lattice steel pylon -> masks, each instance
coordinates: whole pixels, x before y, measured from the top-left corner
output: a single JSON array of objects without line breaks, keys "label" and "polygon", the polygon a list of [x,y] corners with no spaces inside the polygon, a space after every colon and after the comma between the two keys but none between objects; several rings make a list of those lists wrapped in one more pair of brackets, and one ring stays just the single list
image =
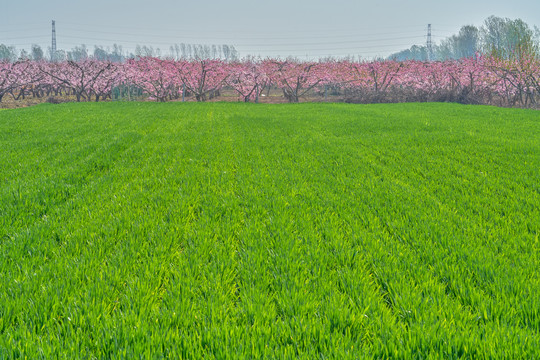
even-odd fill
[{"label": "lattice steel pylon", "polygon": [[433,61],[433,54],[432,37],[432,33],[431,24],[428,24],[428,28],[426,44],[427,52],[427,60],[429,61]]},{"label": "lattice steel pylon", "polygon": [[52,20],[52,35],[51,54],[51,61],[53,61],[53,63],[56,59],[56,50],[57,52],[56,43],[56,35],[55,22],[56,21]]}]

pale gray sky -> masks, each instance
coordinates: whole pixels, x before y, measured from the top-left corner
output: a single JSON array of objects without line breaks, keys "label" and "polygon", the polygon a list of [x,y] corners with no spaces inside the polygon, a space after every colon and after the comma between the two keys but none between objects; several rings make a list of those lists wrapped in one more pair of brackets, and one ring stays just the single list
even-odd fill
[{"label": "pale gray sky", "polygon": [[126,51],[133,51],[136,44],[158,46],[164,54],[168,53],[170,45],[177,43],[226,44],[234,45],[241,55],[316,57],[353,55],[368,58],[388,55],[416,44],[424,44],[426,40],[427,24],[432,23],[433,40],[437,43],[444,38],[457,32],[462,25],[472,24],[478,26],[490,15],[522,19],[530,25],[540,25],[540,0],[489,1],[457,0],[443,2],[418,0],[357,1],[347,0],[279,0],[267,1],[247,0],[163,1],[133,0],[129,1],[97,0],[86,1],[64,0],[4,0],[0,10],[0,43],[28,49],[35,43],[47,49],[51,42],[51,20],[56,20],[58,49],[68,50],[83,43],[92,50],[95,45],[109,46],[118,42]]}]

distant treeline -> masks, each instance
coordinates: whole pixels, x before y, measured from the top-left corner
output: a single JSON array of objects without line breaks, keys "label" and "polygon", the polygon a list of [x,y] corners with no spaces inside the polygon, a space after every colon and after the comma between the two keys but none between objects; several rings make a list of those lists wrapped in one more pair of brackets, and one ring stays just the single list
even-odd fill
[{"label": "distant treeline", "polygon": [[432,46],[431,55],[426,45],[415,45],[408,49],[396,53],[389,56],[388,59],[400,61],[411,60],[425,61],[430,60],[443,61],[474,57],[478,53],[489,54],[494,54],[504,57],[509,57],[520,46],[524,44],[538,49],[540,42],[540,29],[536,26],[532,27],[520,19],[499,18],[501,17],[491,16],[485,20],[482,26],[466,25],[461,28],[458,34],[453,35]]},{"label": "distant treeline", "polygon": [[177,60],[182,59],[218,59],[226,61],[237,61],[239,58],[239,53],[233,45],[225,45],[189,44],[182,43],[171,45],[168,52],[163,52],[160,48],[144,45],[137,45],[134,52],[126,52],[121,45],[115,44],[111,47],[97,46],[92,50],[85,45],[76,46],[68,51],[62,50],[58,50],[53,54],[50,46],[46,52],[37,44],[32,45],[30,51],[23,49],[19,51],[15,46],[9,46],[4,44],[0,44],[0,61],[14,62],[20,60],[30,60],[39,61],[43,60],[64,61],[79,61],[91,58],[103,61],[109,61],[117,63],[122,63],[129,59],[144,57],[152,57],[165,58]]}]

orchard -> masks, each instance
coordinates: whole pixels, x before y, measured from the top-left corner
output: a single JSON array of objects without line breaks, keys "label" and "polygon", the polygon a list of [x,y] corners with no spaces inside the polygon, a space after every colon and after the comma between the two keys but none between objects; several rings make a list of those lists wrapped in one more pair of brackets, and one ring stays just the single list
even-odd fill
[{"label": "orchard", "polygon": [[440,62],[402,61],[379,61],[363,62],[345,61],[303,62],[295,60],[266,59],[229,62],[215,59],[193,60],[175,60],[146,57],[131,59],[124,63],[116,63],[91,59],[80,61],[49,62],[39,61],[0,62],[0,103],[7,95],[18,101],[31,97],[45,99],[71,96],[75,101],[95,101],[125,98],[118,89],[137,89],[136,93],[146,99],[160,102],[180,100],[205,101],[217,98],[226,90],[235,95],[238,101],[256,102],[271,91],[280,96],[273,99],[291,102],[328,100],[328,93],[333,94],[332,101],[358,102],[362,103],[428,101],[490,104],[502,106],[536,107],[540,100],[540,59],[531,53],[522,53],[517,56],[505,58],[478,55],[474,57]]}]

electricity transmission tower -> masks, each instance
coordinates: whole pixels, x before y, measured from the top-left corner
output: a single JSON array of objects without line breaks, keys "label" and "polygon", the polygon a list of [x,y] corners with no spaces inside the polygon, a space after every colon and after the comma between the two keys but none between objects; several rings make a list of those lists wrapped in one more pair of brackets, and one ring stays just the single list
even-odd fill
[{"label": "electricity transmission tower", "polygon": [[431,24],[428,24],[428,28],[426,45],[427,51],[427,60],[429,61],[433,61],[433,52],[432,41]]},{"label": "electricity transmission tower", "polygon": [[55,22],[56,21],[52,20],[52,35],[51,54],[51,61],[56,61],[56,54],[57,50],[56,45],[56,37]]}]

